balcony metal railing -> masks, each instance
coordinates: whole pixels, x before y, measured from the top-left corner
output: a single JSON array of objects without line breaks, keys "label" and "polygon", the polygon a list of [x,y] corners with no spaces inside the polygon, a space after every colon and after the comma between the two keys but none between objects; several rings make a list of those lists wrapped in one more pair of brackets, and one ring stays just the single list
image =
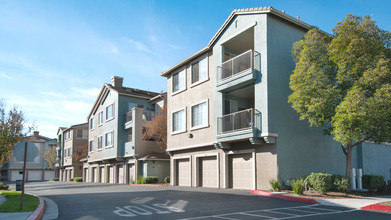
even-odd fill
[{"label": "balcony metal railing", "polygon": [[[145,121],[150,121],[154,118],[155,114],[155,112],[154,111],[144,110],[143,111],[142,119]],[[129,122],[133,120],[133,110],[134,109],[130,110],[126,113],[126,121],[125,123]]]},{"label": "balcony metal railing", "polygon": [[252,108],[248,109],[229,114],[218,117],[217,122],[218,120],[217,128],[218,134],[222,134],[251,128],[255,127],[254,126],[254,112]]},{"label": "balcony metal railing", "polygon": [[249,69],[253,69],[253,66],[254,54],[253,50],[249,50],[231,59],[226,61],[217,67],[217,82],[219,82],[238,74]]}]

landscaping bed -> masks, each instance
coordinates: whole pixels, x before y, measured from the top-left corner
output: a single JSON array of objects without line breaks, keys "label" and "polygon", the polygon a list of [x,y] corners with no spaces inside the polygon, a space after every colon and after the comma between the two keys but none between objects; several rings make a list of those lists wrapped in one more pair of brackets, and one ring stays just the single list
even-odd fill
[{"label": "landscaping bed", "polygon": [[293,196],[297,197],[315,199],[341,199],[352,198],[371,197],[375,197],[382,196],[391,195],[391,193],[389,192],[364,192],[354,191],[346,193],[340,192],[328,192],[324,194],[314,191],[305,191],[304,190],[303,195],[298,195],[296,194],[292,191],[286,190],[282,190],[282,192],[286,192],[285,195]]},{"label": "landscaping bed", "polygon": [[40,202],[38,198],[34,196],[28,194],[24,194],[24,197],[23,210],[20,210],[20,206],[21,192],[12,191],[8,191],[2,190],[0,193],[6,197],[6,201],[2,204],[0,206],[0,213],[11,212],[32,212],[36,210]]}]

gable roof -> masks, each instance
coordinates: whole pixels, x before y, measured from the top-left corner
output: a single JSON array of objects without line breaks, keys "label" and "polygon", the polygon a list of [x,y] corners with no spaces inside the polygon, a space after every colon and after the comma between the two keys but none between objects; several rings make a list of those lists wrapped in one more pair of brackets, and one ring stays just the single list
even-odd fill
[{"label": "gable roof", "polygon": [[312,26],[280,11],[272,7],[253,7],[255,8],[236,9],[232,11],[232,12],[210,41],[207,46],[194,54],[185,59],[169,69],[163,72],[162,72],[161,76],[169,77],[170,73],[191,60],[212,48],[214,44],[216,41],[224,31],[225,29],[230,23],[236,15],[264,13],[269,13],[277,16],[287,21],[306,29],[310,29]]},{"label": "gable roof", "polygon": [[99,106],[105,99],[107,95],[110,91],[114,91],[118,93],[120,95],[138,98],[144,99],[148,100],[160,94],[161,93],[159,93],[143,90],[127,87],[121,86],[123,87],[115,87],[109,84],[105,83],[102,87],[102,88],[87,118],[87,122],[88,121],[92,114],[95,113]]}]

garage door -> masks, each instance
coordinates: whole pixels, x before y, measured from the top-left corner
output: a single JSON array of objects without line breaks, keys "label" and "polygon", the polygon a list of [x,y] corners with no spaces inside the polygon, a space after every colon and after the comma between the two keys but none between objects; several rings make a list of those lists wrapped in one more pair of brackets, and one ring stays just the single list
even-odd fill
[{"label": "garage door", "polygon": [[49,180],[55,177],[55,172],[53,171],[44,171],[44,180]]},{"label": "garage door", "polygon": [[109,178],[109,183],[114,183],[114,167],[112,166],[110,166],[108,170],[109,172],[109,176],[108,174]]},{"label": "garage door", "polygon": [[129,182],[131,185],[133,181],[136,182],[135,173],[135,164],[130,164],[128,165],[129,169],[128,167],[129,173]]},{"label": "garage door", "polygon": [[190,164],[189,159],[178,159],[177,162],[177,168],[176,172],[177,180],[177,185],[182,186],[191,186],[190,181],[191,181],[190,170]]},{"label": "garage door", "polygon": [[28,181],[41,181],[42,179],[42,171],[28,171]]},{"label": "garage door", "polygon": [[216,188],[218,183],[217,176],[218,176],[217,167],[217,161],[216,157],[206,157],[202,158],[199,158],[199,185],[202,187],[211,187]]},{"label": "garage door", "polygon": [[20,172],[18,171],[11,171],[11,181],[21,180],[23,179],[23,175],[18,173]]},{"label": "garage door", "polygon": [[96,182],[94,183],[98,182],[98,176],[99,178],[98,174],[98,170],[95,166],[93,169],[93,173],[94,179],[93,177],[93,182]]},{"label": "garage door", "polygon": [[240,154],[230,155],[230,159],[229,163],[230,173],[229,178],[230,176],[230,187],[237,189],[252,189],[253,187],[253,160],[251,152],[246,154]]},{"label": "garage door", "polygon": [[89,175],[88,168],[85,168],[85,173],[84,171],[85,175],[84,174],[85,177],[85,182],[90,182],[89,177]]},{"label": "garage door", "polygon": [[124,177],[123,173],[124,173],[123,165],[119,165],[121,166],[118,166],[118,183],[123,184],[124,182]]},{"label": "garage door", "polygon": [[101,183],[105,183],[105,178],[104,167],[101,167],[99,168],[100,170],[99,174],[100,172],[100,181]]}]

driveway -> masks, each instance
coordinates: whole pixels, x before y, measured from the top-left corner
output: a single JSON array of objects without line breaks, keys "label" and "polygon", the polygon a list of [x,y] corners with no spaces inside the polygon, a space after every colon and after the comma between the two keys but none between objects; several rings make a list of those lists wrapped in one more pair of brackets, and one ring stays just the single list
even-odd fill
[{"label": "driveway", "polygon": [[40,183],[26,183],[26,192],[49,198],[56,202],[59,208],[59,219],[179,219],[302,219],[391,219],[391,214],[358,210],[334,206],[323,206],[254,195],[249,192],[229,189],[214,189],[171,187],[156,187],[87,183],[40,182]]}]

